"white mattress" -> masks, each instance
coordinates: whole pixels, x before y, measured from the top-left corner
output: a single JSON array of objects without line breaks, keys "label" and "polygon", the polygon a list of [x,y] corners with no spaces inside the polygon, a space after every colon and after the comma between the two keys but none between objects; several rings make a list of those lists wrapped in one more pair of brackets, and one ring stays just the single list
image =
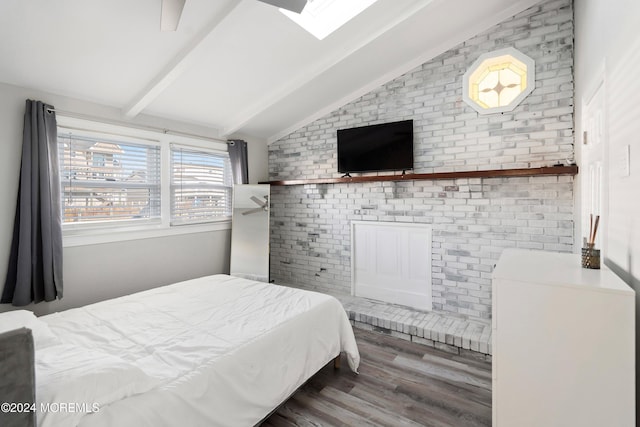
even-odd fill
[{"label": "white mattress", "polygon": [[[332,296],[222,275],[216,275],[192,280],[42,317],[59,339],[58,344],[36,354],[37,399],[51,398],[51,389],[65,379],[64,391],[76,388],[92,399],[99,399],[83,388],[85,383],[118,383],[117,377],[137,379],[139,387],[127,387],[125,398],[113,401],[115,394],[103,397],[94,413],[75,415],[73,421],[84,427],[107,426],[250,426],[259,422],[316,372],[340,352],[345,351],[350,368],[356,373],[360,359],[351,326],[342,305]],[[40,413],[39,425],[55,425],[60,422],[59,414]],[[86,360],[103,360],[116,368],[97,369]],[[81,399],[65,391],[58,399]],[[54,361],[63,354],[66,364]],[[103,356],[83,354],[86,350]]]}]

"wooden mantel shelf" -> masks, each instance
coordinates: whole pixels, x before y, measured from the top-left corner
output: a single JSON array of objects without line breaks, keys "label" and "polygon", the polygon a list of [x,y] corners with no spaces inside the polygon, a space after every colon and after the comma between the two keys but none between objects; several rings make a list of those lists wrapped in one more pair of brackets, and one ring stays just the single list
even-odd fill
[{"label": "wooden mantel shelf", "polygon": [[276,186],[289,186],[294,185],[317,184],[356,183],[370,182],[393,181],[426,180],[435,180],[469,178],[485,178],[508,177],[525,177],[549,175],[576,175],[578,172],[578,167],[574,165],[570,166],[559,166],[536,168],[506,169],[470,171],[425,173],[417,174],[391,175],[373,176],[363,176],[336,178],[304,179],[281,180],[275,181],[260,182],[260,184],[270,184]]}]

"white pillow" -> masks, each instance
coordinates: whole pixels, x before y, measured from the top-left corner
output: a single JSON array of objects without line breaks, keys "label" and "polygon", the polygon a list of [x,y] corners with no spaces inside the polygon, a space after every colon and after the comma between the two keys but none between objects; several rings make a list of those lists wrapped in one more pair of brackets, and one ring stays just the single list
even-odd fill
[{"label": "white pillow", "polygon": [[[133,395],[146,392],[158,385],[158,380],[147,375],[139,368],[114,355],[101,351],[68,344],[62,344],[49,347],[37,353],[35,363],[37,415],[39,427],[56,426],[76,426],[87,413],[98,412],[109,404]],[[61,407],[71,403],[71,407]]]},{"label": "white pillow", "polygon": [[37,350],[53,345],[59,342],[57,336],[53,333],[45,322],[37,318],[31,311],[23,310],[17,310],[0,313],[0,333],[24,327],[31,330],[34,342],[34,348]]}]

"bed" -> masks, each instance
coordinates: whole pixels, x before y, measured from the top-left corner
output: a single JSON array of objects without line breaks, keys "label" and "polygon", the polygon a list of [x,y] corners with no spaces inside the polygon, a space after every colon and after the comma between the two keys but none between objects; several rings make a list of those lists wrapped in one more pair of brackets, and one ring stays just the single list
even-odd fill
[{"label": "bed", "polygon": [[78,425],[84,427],[119,426],[252,426],[264,419],[317,371],[343,352],[352,371],[357,372],[359,355],[351,326],[342,305],[332,296],[223,275],[215,275],[179,283],[38,318],[34,328],[37,419],[40,427]]}]

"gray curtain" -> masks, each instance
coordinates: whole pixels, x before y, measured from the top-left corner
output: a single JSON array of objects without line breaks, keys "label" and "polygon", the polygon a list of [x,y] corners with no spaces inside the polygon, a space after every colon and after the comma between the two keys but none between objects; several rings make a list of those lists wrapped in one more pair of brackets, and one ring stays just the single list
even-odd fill
[{"label": "gray curtain", "polygon": [[248,156],[247,143],[242,140],[228,140],[228,149],[234,180],[234,184],[249,184],[248,173]]},{"label": "gray curtain", "polygon": [[39,101],[27,100],[24,119],[22,155],[13,237],[6,280],[0,302],[21,306],[34,302],[50,301],[63,297],[62,266],[62,243],[60,186],[57,141],[57,126],[54,108]]}]

